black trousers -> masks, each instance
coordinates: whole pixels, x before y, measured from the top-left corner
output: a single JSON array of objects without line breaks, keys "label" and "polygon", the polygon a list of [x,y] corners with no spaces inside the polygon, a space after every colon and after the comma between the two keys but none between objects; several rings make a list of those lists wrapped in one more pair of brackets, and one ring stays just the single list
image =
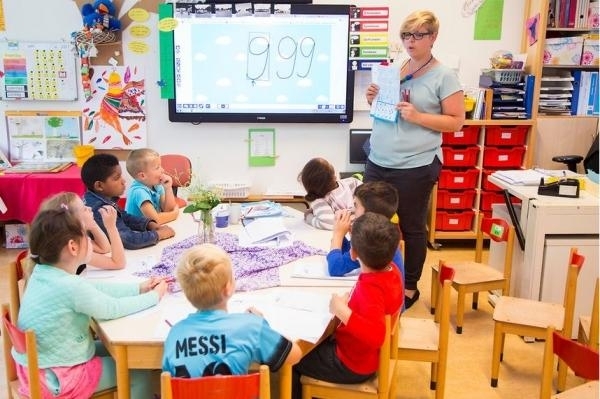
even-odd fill
[{"label": "black trousers", "polygon": [[399,198],[398,213],[402,237],[405,242],[405,257],[404,261],[405,271],[405,290],[416,290],[422,271],[427,252],[427,217],[431,192],[434,185],[438,179],[442,164],[436,156],[430,165],[408,169],[396,169],[381,167],[369,161],[366,163],[364,182],[383,180],[391,184],[397,189]]},{"label": "black trousers", "polygon": [[334,383],[352,384],[364,382],[375,374],[364,375],[355,373],[344,366],[337,356],[335,350],[335,341],[332,336],[324,341],[302,358],[300,362],[293,367],[292,378],[292,399],[301,399],[302,395],[302,389],[300,381],[301,374],[307,376]]}]

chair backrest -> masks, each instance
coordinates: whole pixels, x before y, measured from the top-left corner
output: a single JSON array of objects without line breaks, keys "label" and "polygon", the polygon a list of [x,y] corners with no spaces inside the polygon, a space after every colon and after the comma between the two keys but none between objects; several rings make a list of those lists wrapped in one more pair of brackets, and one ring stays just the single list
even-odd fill
[{"label": "chair backrest", "polygon": [[503,271],[505,282],[504,292],[508,294],[510,290],[510,282],[512,270],[512,265],[514,245],[515,231],[513,226],[503,219],[499,218],[493,218],[485,217],[480,213],[476,241],[475,262],[481,263],[483,250],[484,238],[488,238],[496,242],[504,242],[505,248]]},{"label": "chair backrest", "polygon": [[398,325],[400,311],[394,314],[385,316],[385,338],[380,350],[379,357],[379,362],[377,374],[377,388],[378,396],[388,398],[390,387],[390,369],[391,361],[397,357],[398,337],[399,336],[398,332],[399,328]]},{"label": "chair backrest", "polygon": [[38,358],[35,334],[32,330],[23,331],[19,329],[12,323],[9,312],[9,308],[7,304],[2,304],[2,328],[3,346],[7,378],[7,384],[17,379],[15,365],[11,355],[11,348],[13,348],[19,353],[26,354],[29,385],[31,399],[40,399],[42,398],[39,374]]},{"label": "chair backrest", "polygon": [[24,282],[25,276],[24,271],[25,263],[27,260],[28,251],[24,250],[19,253],[14,261],[9,264],[9,271],[8,275],[9,285],[9,299],[11,320],[17,320],[18,313],[20,308],[20,304],[21,290],[20,285],[23,285],[24,290]]},{"label": "chair backrest", "polygon": [[223,399],[270,399],[270,384],[269,367],[265,365],[260,365],[259,372],[250,373],[245,375],[222,375],[192,378],[180,378],[172,377],[168,371],[161,374],[161,399],[195,399],[200,398]]},{"label": "chair backrest", "polygon": [[188,186],[191,183],[192,167],[190,159],[183,155],[177,154],[165,154],[161,156],[161,165],[165,173],[172,177],[173,182],[172,187],[175,188]]},{"label": "chair backrest", "polygon": [[598,340],[600,331],[599,330],[599,293],[599,279],[597,278],[596,280],[591,317],[589,333],[588,334],[588,346],[593,349],[598,350],[599,344]]},{"label": "chair backrest", "polygon": [[576,341],[569,339],[570,335],[563,335],[556,332],[553,326],[548,326],[546,333],[546,337],[543,361],[542,376],[542,380],[540,394],[540,399],[547,399],[551,397],[552,393],[552,387],[553,373],[555,369],[554,364],[554,356],[555,354],[566,363],[569,368],[578,376],[588,380],[599,380],[599,352]]},{"label": "chair backrest", "polygon": [[564,305],[564,319],[562,332],[564,336],[571,337],[577,290],[577,282],[579,274],[585,260],[585,257],[577,252],[577,248],[571,248],[569,260],[567,277],[565,287],[563,307]]}]

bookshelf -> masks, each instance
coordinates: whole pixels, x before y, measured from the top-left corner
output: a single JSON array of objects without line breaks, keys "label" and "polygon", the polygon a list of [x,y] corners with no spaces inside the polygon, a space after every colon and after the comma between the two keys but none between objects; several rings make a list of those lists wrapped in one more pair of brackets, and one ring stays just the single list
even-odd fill
[{"label": "bookshelf", "polygon": [[[598,32],[598,28],[591,28],[582,22],[576,27],[565,27],[557,21],[552,4],[559,0],[530,0],[525,10],[525,21],[538,17],[537,31],[537,41],[530,45],[525,34],[523,38],[522,48],[527,54],[526,71],[540,78],[535,83],[532,117],[536,122],[533,126],[533,140],[536,144],[531,160],[535,166],[550,169],[559,169],[565,166],[551,161],[553,156],[571,154],[585,155],[598,131],[598,115],[572,115],[571,104],[577,91],[578,80],[573,77],[585,72],[598,72],[598,64],[590,65],[573,65],[573,61],[562,64],[550,59],[550,63],[544,63],[545,48],[556,39],[575,37]],[[565,109],[548,112],[547,99],[552,97],[566,99],[563,105]],[[555,20],[553,27],[549,25],[553,16]],[[560,90],[552,90],[548,88],[560,88]]]}]

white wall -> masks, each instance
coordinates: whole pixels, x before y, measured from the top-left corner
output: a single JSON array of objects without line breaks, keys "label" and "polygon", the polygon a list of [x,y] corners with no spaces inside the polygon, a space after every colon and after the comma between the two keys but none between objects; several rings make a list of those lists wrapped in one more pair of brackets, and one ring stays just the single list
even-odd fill
[{"label": "white wall", "polygon": [[[340,171],[359,170],[359,165],[348,165],[348,129],[353,128],[370,128],[371,122],[364,105],[363,94],[358,89],[354,121],[351,125],[319,124],[207,124],[197,125],[169,123],[168,118],[167,101],[160,99],[159,87],[154,82],[159,81],[158,52],[158,39],[155,31],[146,41],[154,47],[148,54],[136,55],[127,51],[128,32],[124,32],[125,62],[130,65],[144,66],[146,73],[146,86],[148,145],[161,153],[183,153],[192,159],[194,172],[201,180],[248,181],[252,183],[251,193],[261,193],[267,190],[287,190],[298,187],[297,174],[308,159],[317,156],[326,157]],[[363,6],[389,6],[391,10],[390,27],[390,41],[399,43],[398,31],[402,18],[416,9],[429,9],[435,12],[441,23],[440,33],[433,52],[440,60],[458,67],[461,80],[465,85],[476,86],[480,69],[489,66],[488,59],[495,50],[503,49],[518,53],[521,41],[524,5],[523,0],[504,0],[502,38],[498,41],[473,41],[474,17],[461,17],[462,5],[470,0],[424,0],[409,3],[405,0],[361,0],[352,3]],[[49,0],[30,2],[19,0],[3,0],[6,22],[6,32],[0,32],[0,38],[29,41],[69,41],[71,32],[80,30],[81,24],[80,12],[72,0]],[[278,155],[275,167],[248,167],[248,129],[252,127],[267,127],[276,129],[276,151]],[[82,110],[83,104],[82,100],[74,102],[24,102],[0,101],[0,110]],[[8,153],[7,138],[4,132],[0,137],[0,149]],[[153,13],[148,25],[152,27],[157,25],[157,15]],[[320,3],[347,3],[339,0],[314,0]],[[368,72],[360,72],[362,81],[368,82]],[[4,118],[0,118],[0,131],[6,131]],[[134,1],[127,0],[122,8],[127,10]]]}]

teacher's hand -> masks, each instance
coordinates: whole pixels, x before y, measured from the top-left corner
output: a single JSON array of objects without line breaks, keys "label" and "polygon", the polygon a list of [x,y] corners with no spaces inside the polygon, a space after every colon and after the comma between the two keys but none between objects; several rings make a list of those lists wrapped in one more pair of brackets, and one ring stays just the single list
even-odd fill
[{"label": "teacher's hand", "polygon": [[367,88],[366,94],[366,98],[369,105],[371,105],[376,95],[378,94],[379,90],[379,86],[374,83],[371,83]]},{"label": "teacher's hand", "polygon": [[414,105],[408,102],[401,102],[396,106],[399,112],[402,119],[409,122],[417,124],[420,113],[414,106]]}]

